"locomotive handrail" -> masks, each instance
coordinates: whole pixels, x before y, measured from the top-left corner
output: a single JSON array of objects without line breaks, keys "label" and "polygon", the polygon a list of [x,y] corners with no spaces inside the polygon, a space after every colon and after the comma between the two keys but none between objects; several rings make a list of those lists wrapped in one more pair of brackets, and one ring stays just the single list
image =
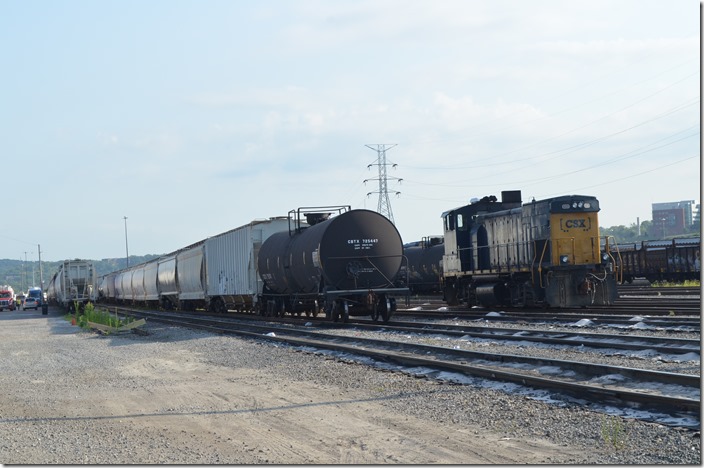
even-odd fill
[{"label": "locomotive handrail", "polygon": [[[542,275],[542,265],[547,249],[548,243],[552,242],[549,240],[545,240],[539,263],[538,262],[539,283],[541,288],[543,288]],[[534,262],[531,269],[532,283],[535,284],[535,282],[533,276],[533,272],[535,263]],[[534,250],[535,252],[535,247]],[[535,256],[534,259],[536,258]]]},{"label": "locomotive handrail", "polygon": [[[623,260],[621,256],[618,244],[616,241],[614,236],[604,236],[605,244],[605,251],[609,256],[614,264],[615,272],[615,276],[616,282],[622,284],[623,282],[623,270],[622,266]],[[609,242],[609,238],[613,238],[613,245],[615,245],[617,256],[618,254],[618,263],[611,252],[611,248]]]}]

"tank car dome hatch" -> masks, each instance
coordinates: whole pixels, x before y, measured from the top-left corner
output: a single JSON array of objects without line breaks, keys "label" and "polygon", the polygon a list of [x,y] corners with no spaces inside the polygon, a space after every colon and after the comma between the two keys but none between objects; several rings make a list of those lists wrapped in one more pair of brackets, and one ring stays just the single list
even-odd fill
[{"label": "tank car dome hatch", "polygon": [[308,224],[311,226],[327,220],[328,220],[333,213],[305,213],[305,217]]}]

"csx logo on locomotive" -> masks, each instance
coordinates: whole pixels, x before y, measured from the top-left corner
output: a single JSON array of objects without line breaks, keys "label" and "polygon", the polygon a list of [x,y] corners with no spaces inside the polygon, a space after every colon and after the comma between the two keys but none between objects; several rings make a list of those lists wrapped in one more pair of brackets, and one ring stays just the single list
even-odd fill
[{"label": "csx logo on locomotive", "polygon": [[581,218],[579,219],[565,219],[561,220],[561,226],[562,230],[577,229],[582,229],[587,230],[591,228],[591,218]]}]

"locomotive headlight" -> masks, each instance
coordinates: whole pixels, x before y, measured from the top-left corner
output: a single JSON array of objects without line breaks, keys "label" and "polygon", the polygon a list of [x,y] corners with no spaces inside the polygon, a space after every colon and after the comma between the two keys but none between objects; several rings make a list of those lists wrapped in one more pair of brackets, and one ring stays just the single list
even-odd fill
[{"label": "locomotive headlight", "polygon": [[564,255],[560,256],[560,263],[563,265],[565,265],[569,263],[569,258],[567,255]]}]

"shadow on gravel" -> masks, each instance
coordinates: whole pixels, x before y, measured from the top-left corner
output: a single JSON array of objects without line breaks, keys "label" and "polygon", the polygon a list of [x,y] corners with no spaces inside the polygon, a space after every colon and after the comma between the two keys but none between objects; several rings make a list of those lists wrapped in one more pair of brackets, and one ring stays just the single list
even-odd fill
[{"label": "shadow on gravel", "polygon": [[[56,417],[18,418],[0,418],[0,424],[7,423],[23,423],[50,422],[96,420],[108,420],[133,418],[158,417],[191,416],[231,415],[261,413],[279,411],[287,411],[313,407],[336,406],[392,400],[406,398],[413,395],[412,393],[402,392],[396,394],[371,398],[348,400],[338,400],[325,402],[296,404],[277,406],[266,408],[250,408],[233,410],[211,411],[203,411],[181,412],[168,409],[163,412],[97,416]],[[413,392],[416,394],[424,394],[427,392]]]}]

